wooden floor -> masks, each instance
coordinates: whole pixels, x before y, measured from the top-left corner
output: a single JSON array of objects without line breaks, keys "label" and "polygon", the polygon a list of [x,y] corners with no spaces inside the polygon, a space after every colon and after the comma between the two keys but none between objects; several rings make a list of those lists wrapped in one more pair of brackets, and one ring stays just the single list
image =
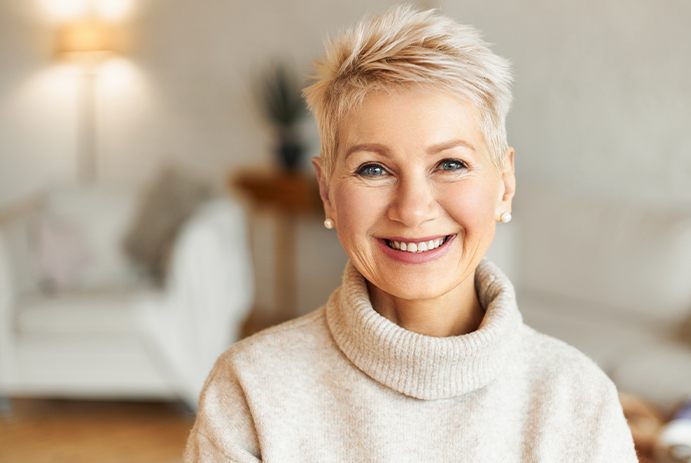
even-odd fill
[{"label": "wooden floor", "polygon": [[[116,463],[180,463],[187,436],[194,420],[193,415],[180,404],[170,403],[107,402],[23,399],[15,399],[9,402],[9,411],[5,410],[5,404],[0,401],[0,463]],[[642,454],[639,461],[648,463],[653,461]]]},{"label": "wooden floor", "polygon": [[179,404],[164,403],[98,402],[54,400],[15,399],[10,402],[10,410],[0,414],[0,463],[80,463],[84,462],[175,463],[180,462],[186,438],[194,420],[193,415]]}]

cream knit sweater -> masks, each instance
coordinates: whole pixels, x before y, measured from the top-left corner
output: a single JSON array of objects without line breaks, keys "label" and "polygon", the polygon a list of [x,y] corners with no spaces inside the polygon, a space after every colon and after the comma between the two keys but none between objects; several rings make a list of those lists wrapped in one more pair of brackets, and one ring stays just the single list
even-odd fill
[{"label": "cream knit sweater", "polygon": [[523,324],[511,283],[495,265],[483,260],[476,273],[476,289],[486,313],[478,330],[467,335],[439,338],[407,331],[378,314],[371,306],[363,277],[348,264],[341,284],[324,307],[302,317],[264,331],[233,345],[218,359],[202,394],[198,416],[189,438],[185,454],[185,462],[494,462],[637,462],[632,440],[619,403],[615,386],[593,362],[569,345],[537,332]]}]

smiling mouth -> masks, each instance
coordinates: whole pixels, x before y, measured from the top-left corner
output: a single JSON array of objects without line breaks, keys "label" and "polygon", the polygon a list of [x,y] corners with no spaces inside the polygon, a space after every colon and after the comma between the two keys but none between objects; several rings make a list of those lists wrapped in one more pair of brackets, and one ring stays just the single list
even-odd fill
[{"label": "smiling mouth", "polygon": [[421,241],[401,241],[384,239],[384,241],[389,248],[396,250],[415,254],[420,253],[429,252],[442,246],[454,235],[447,235],[443,237],[431,240]]}]

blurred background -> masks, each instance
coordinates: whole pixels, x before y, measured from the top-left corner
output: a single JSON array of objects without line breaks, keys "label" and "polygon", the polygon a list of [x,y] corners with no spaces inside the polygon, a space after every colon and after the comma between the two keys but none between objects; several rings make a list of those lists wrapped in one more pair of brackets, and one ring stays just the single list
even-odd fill
[{"label": "blurred background", "polygon": [[[0,0],[0,408],[0,461],[179,461],[202,382],[217,355],[241,336],[318,308],[337,285],[346,259],[333,233],[325,231],[309,158],[318,154],[318,132],[298,97],[326,38],[369,13],[379,13],[397,1],[225,0],[194,2],[179,0]],[[508,120],[509,141],[517,150],[518,187],[512,224],[501,226],[490,254],[514,281],[526,322],[583,350],[626,392],[651,406],[629,416],[633,427],[646,419],[637,443],[646,455],[660,442],[662,426],[691,394],[691,31],[691,3],[685,0],[618,0],[569,2],[565,0],[419,0],[417,7],[434,9],[479,28],[497,53],[510,59],[515,73],[514,104]]]}]

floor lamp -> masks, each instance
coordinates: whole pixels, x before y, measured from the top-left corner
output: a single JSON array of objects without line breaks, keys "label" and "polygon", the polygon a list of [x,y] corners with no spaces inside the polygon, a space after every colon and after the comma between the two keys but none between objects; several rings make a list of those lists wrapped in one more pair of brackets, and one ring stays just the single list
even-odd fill
[{"label": "floor lamp", "polygon": [[67,24],[58,29],[55,51],[60,58],[67,58],[77,62],[81,69],[81,80],[79,102],[78,127],[78,179],[84,183],[92,183],[97,179],[98,164],[97,160],[98,156],[96,130],[96,73],[97,67],[105,58],[118,52],[118,35],[114,26],[97,19],[85,19],[85,20]]}]

